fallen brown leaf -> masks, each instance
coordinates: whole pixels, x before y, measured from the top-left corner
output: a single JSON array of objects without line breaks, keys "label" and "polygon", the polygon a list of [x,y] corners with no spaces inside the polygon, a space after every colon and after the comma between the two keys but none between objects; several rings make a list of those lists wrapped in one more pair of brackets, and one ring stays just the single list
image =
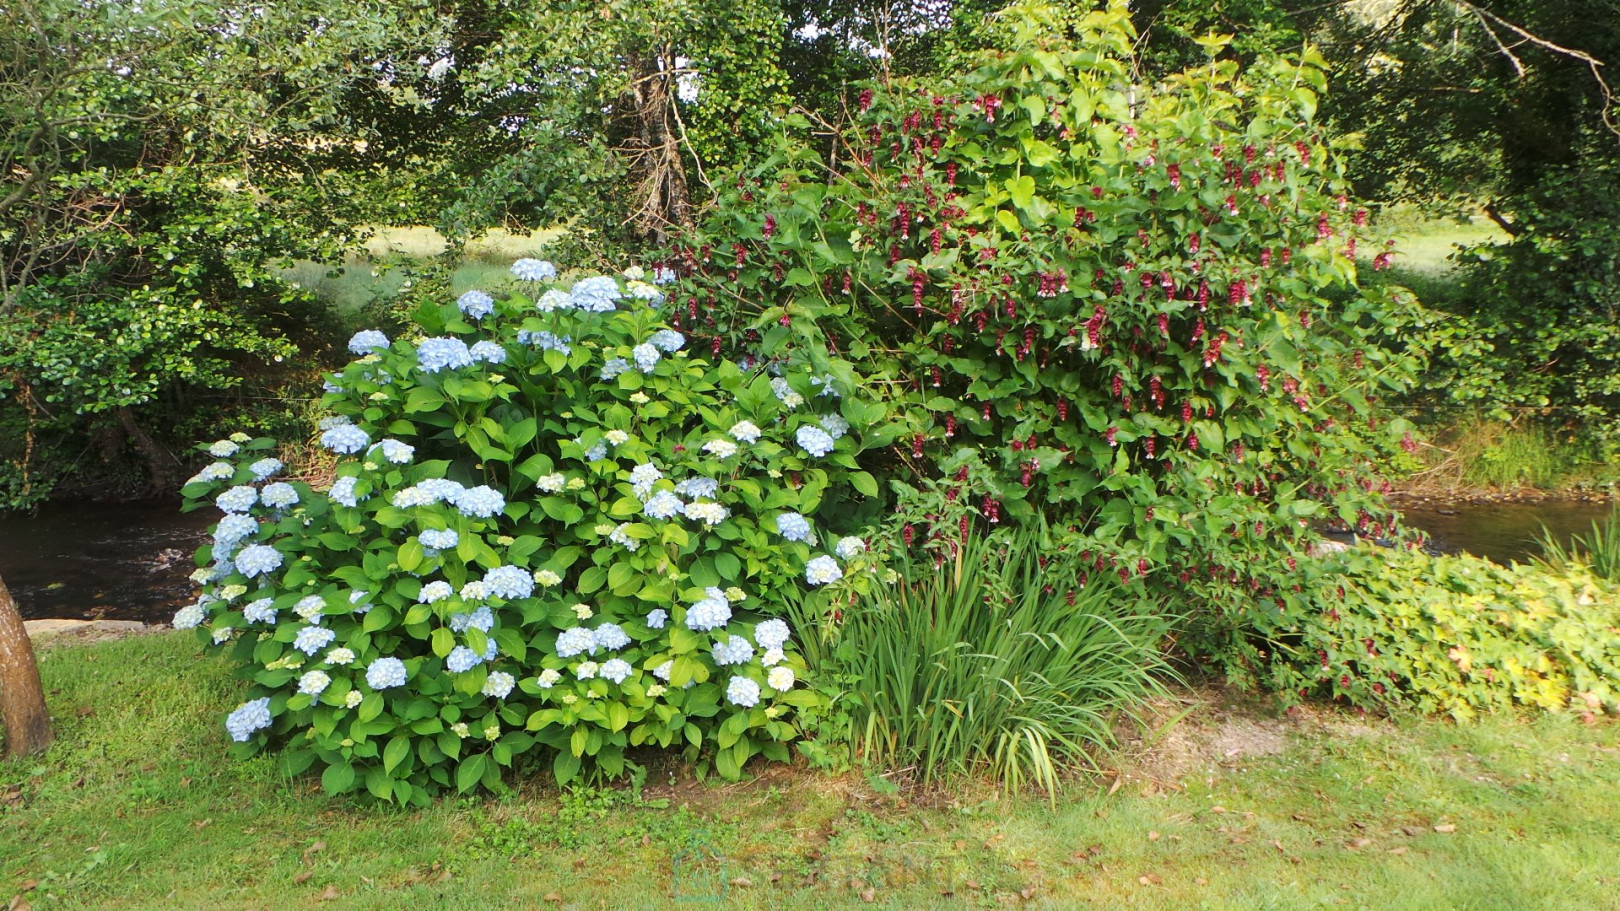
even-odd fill
[{"label": "fallen brown leaf", "polygon": [[1025,901],[1032,899],[1038,891],[1035,886],[1029,886],[1019,890],[1019,894]]},{"label": "fallen brown leaf", "polygon": [[1148,873],[1140,876],[1138,880],[1141,885],[1156,885],[1162,883],[1162,877],[1156,874]]},{"label": "fallen brown leaf", "polygon": [[1348,844],[1348,847],[1352,849],[1359,849],[1372,844],[1372,839],[1363,837],[1361,838],[1357,838]]},{"label": "fallen brown leaf", "polygon": [[22,895],[17,895],[12,898],[8,904],[7,911],[31,911],[31,905]]},{"label": "fallen brown leaf", "polygon": [[875,902],[875,890],[871,888],[868,888],[861,891],[859,895],[863,902],[870,903]]},{"label": "fallen brown leaf", "polygon": [[561,903],[563,900],[563,896],[556,892],[548,892],[543,897],[544,901],[555,903]]},{"label": "fallen brown leaf", "polygon": [[1409,848],[1405,846],[1401,846],[1389,850],[1388,853],[1395,855],[1402,855],[1408,852]]},{"label": "fallen brown leaf", "polygon": [[1440,824],[1433,827],[1435,832],[1443,834],[1450,834],[1455,832],[1457,828],[1455,824]]},{"label": "fallen brown leaf", "polygon": [[339,893],[335,885],[329,885],[320,897],[319,901],[331,901],[340,898]]},{"label": "fallen brown leaf", "polygon": [[1150,842],[1156,842],[1162,837],[1160,832],[1156,831],[1149,831],[1147,837]]},{"label": "fallen brown leaf", "polygon": [[309,880],[313,876],[313,872],[307,870],[299,873],[293,878],[294,884],[301,885]]},{"label": "fallen brown leaf", "polygon": [[754,885],[752,881],[746,877],[740,876],[730,880],[730,885],[743,888],[747,888]]}]

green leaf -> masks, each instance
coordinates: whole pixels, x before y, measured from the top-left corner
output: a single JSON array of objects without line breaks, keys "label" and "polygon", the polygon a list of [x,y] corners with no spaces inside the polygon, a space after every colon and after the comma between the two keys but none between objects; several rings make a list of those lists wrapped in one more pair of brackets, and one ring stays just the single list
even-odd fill
[{"label": "green leaf", "polygon": [[322,775],[322,786],[325,793],[334,795],[345,793],[352,788],[356,777],[354,769],[349,763],[341,763],[328,766]]},{"label": "green leaf", "polygon": [[456,772],[456,784],[458,792],[465,793],[478,784],[484,774],[487,761],[487,754],[480,753],[469,756],[460,762]]}]

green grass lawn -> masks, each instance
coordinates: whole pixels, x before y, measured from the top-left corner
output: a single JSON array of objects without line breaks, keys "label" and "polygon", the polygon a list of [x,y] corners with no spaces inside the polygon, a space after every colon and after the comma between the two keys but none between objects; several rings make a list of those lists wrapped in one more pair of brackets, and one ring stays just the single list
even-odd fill
[{"label": "green grass lawn", "polygon": [[20,894],[36,908],[646,908],[671,906],[674,856],[709,857],[699,870],[724,866],[725,906],[772,908],[894,907],[1365,908],[1620,908],[1620,726],[1564,718],[1498,719],[1467,727],[1423,720],[1371,721],[1316,711],[1293,717],[1205,702],[1113,777],[1075,785],[1053,806],[1038,798],[1005,799],[979,785],[906,799],[863,775],[755,766],[755,780],[726,786],[697,784],[685,770],[656,770],[638,800],[627,790],[588,790],[560,795],[537,780],[504,797],[443,800],[431,809],[408,811],[322,797],[312,779],[283,780],[271,758],[237,763],[226,758],[222,714],[237,703],[236,685],[182,633],[46,650],[41,667],[59,730],[58,742],[43,759],[0,767],[0,906]]}]

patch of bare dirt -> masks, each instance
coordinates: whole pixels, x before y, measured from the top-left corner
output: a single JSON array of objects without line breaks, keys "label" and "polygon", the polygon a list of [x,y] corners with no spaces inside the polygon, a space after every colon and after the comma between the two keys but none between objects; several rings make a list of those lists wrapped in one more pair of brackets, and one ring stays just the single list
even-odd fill
[{"label": "patch of bare dirt", "polygon": [[1221,689],[1184,690],[1176,699],[1155,705],[1146,732],[1140,732],[1125,743],[1116,786],[1138,784],[1145,791],[1182,789],[1187,778],[1209,777],[1236,770],[1255,759],[1282,754],[1301,736],[1326,734],[1344,738],[1386,736],[1391,730],[1379,722],[1355,718],[1330,710],[1300,706],[1280,714],[1268,707]]}]

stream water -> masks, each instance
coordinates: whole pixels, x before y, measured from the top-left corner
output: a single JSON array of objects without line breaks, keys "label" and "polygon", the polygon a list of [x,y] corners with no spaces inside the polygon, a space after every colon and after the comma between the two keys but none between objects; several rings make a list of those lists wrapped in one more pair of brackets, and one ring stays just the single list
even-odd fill
[{"label": "stream water", "polygon": [[[218,514],[210,508],[182,514],[176,501],[154,501],[116,504],[52,503],[33,516],[0,513],[0,573],[16,598],[24,618],[123,619],[168,623],[177,607],[190,599],[194,552]],[[1537,543],[1543,527],[1565,542],[1608,514],[1607,504],[1558,501],[1533,503],[1433,505],[1410,505],[1402,510],[1409,524],[1428,533],[1439,550],[1452,553],[1464,551],[1502,562],[1530,559],[1541,552]]]}]

